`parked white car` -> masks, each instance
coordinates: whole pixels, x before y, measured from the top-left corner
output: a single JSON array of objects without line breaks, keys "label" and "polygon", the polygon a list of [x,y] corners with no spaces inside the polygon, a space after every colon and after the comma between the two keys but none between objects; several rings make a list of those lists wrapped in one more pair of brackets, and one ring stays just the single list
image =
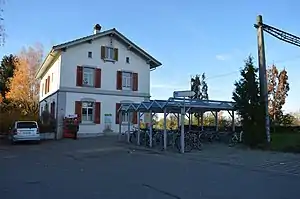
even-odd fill
[{"label": "parked white car", "polygon": [[36,121],[16,121],[13,126],[13,127],[10,132],[9,137],[10,140],[13,145],[15,142],[24,141],[35,141],[39,143],[41,139],[40,136],[38,125]]}]

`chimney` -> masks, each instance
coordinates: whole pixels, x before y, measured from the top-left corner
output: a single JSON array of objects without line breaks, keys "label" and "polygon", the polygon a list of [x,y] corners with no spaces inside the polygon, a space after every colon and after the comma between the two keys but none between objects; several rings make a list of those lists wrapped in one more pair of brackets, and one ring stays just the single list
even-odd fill
[{"label": "chimney", "polygon": [[94,34],[100,33],[101,29],[101,26],[98,24],[97,23],[94,27]]}]

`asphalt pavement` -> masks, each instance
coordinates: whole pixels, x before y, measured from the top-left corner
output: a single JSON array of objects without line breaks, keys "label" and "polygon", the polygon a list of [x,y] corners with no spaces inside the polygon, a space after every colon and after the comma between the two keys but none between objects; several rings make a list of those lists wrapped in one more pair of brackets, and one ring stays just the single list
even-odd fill
[{"label": "asphalt pavement", "polygon": [[247,167],[239,167],[232,164],[220,164],[214,161],[208,161],[209,157],[201,158],[195,158],[195,154],[187,156],[175,156],[143,150],[129,148],[125,145],[114,143],[111,138],[90,139],[54,141],[45,142],[40,145],[30,144],[23,144],[15,146],[1,145],[0,150],[0,199],[21,199],[25,198],[36,199],[64,199],[68,198],[77,199],[170,199],[253,199],[269,199],[290,199],[299,198],[300,192],[300,177],[296,175],[291,175],[280,172],[269,172],[263,169],[259,170],[250,169],[251,165]]}]

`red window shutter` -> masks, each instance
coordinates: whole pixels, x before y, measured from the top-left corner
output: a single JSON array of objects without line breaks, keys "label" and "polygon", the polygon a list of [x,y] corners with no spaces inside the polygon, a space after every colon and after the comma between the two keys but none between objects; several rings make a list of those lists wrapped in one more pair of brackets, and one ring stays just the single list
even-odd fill
[{"label": "red window shutter", "polygon": [[50,90],[50,76],[48,76],[48,85],[47,92],[51,91]]},{"label": "red window shutter", "polygon": [[132,90],[134,91],[138,91],[138,73],[133,73],[133,78],[132,76],[133,80],[132,78],[133,84]]},{"label": "red window shutter", "polygon": [[81,118],[82,106],[82,102],[80,101],[75,101],[75,114],[77,114],[79,122],[81,122]]},{"label": "red window shutter", "polygon": [[101,103],[100,102],[96,102],[95,105],[95,114],[94,123],[99,124],[100,124],[101,118],[100,120],[101,112]]},{"label": "red window shutter", "polygon": [[50,114],[53,118],[54,117],[55,111],[55,102],[52,102],[50,105]]},{"label": "red window shutter", "polygon": [[97,68],[95,70],[95,88],[100,88],[101,86],[101,69]]},{"label": "red window shutter", "polygon": [[47,78],[45,81],[45,88],[44,91],[46,95],[47,92]]},{"label": "red window shutter", "polygon": [[83,80],[83,67],[79,66],[77,66],[77,70],[76,81],[76,86],[82,86]]},{"label": "red window shutter", "polygon": [[118,111],[121,106],[121,105],[122,104],[118,103],[116,105],[116,116],[115,121],[116,119],[116,124],[119,124],[120,123],[119,118],[119,112]]},{"label": "red window shutter", "polygon": [[117,71],[116,84],[116,89],[118,90],[122,90],[122,71]]},{"label": "red window shutter", "polygon": [[101,59],[105,59],[105,54],[106,56],[105,50],[105,46],[101,46]]},{"label": "red window shutter", "polygon": [[137,112],[133,112],[133,116],[132,121],[133,124],[137,124]]}]

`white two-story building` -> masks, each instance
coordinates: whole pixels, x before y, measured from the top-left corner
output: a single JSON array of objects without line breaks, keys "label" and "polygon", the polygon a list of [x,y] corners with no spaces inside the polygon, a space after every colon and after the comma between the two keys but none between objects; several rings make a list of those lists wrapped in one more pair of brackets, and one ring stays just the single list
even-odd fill
[{"label": "white two-story building", "polygon": [[62,138],[62,120],[64,116],[77,114],[79,118],[80,122],[79,134],[83,134],[93,136],[100,135],[104,132],[108,131],[113,132],[118,132],[119,121],[120,122],[126,127],[127,122],[137,123],[137,114],[132,114],[129,118],[125,114],[121,122],[116,113],[122,101],[140,102],[144,100],[150,99],[150,71],[155,68],[161,66],[160,62],[136,45],[115,29],[101,31],[101,27],[98,23],[94,28],[94,34],[61,44],[52,47],[51,51],[47,56],[37,72],[35,77],[41,79],[40,88],[40,113],[47,107],[50,112],[57,120],[58,127],[57,137]]}]

